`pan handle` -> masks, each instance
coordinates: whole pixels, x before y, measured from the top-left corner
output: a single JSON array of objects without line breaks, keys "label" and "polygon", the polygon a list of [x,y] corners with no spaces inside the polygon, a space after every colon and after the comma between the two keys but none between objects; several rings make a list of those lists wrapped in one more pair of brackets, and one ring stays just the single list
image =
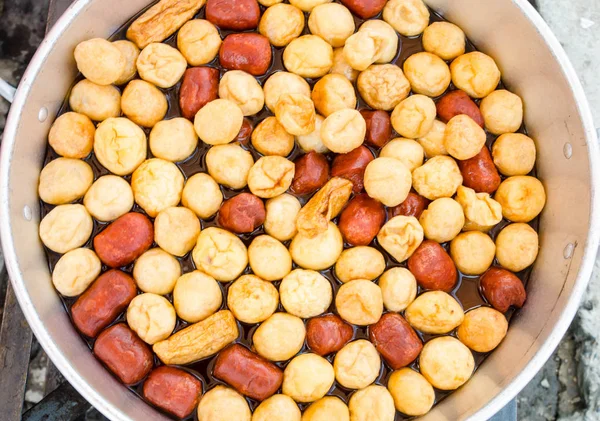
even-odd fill
[{"label": "pan handle", "polygon": [[12,103],[13,102],[16,90],[14,87],[1,78],[0,79],[0,95],[10,103]]}]

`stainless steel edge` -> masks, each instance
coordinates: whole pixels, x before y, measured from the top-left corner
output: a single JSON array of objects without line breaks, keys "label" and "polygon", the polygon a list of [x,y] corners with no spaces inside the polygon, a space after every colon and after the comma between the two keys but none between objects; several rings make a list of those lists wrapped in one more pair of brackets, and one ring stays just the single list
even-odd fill
[{"label": "stainless steel edge", "polygon": [[583,296],[587,289],[597,256],[600,242],[600,196],[599,192],[600,174],[600,148],[591,110],[585,92],[570,60],[562,46],[546,22],[527,0],[512,0],[525,16],[538,30],[546,42],[561,68],[570,85],[582,118],[586,139],[590,172],[590,222],[587,240],[584,246],[584,253],[574,287],[560,318],[554,326],[552,335],[543,344],[521,373],[492,400],[469,419],[473,420],[488,419],[500,410],[524,388],[539,371],[552,354],[565,334],[576,314]]},{"label": "stainless steel edge", "polygon": [[[487,393],[493,397],[484,405],[480,402],[473,403],[472,411],[468,406],[469,399],[478,399],[477,394],[467,395],[473,388],[464,388],[438,406],[426,419],[466,419],[479,420],[488,418],[500,409],[522,389],[550,356],[564,334],[575,314],[590,277],[597,251],[600,231],[598,212],[599,207],[598,182],[600,178],[600,157],[591,115],[584,92],[564,51],[548,27],[534,9],[524,0],[508,0],[488,3],[491,8],[499,4],[516,6],[520,12],[536,29],[558,64],[563,76],[567,81],[576,106],[577,121],[582,126],[570,129],[580,132],[584,145],[577,144],[576,152],[586,149],[590,175],[585,180],[575,177],[572,181],[580,184],[579,191],[583,188],[581,183],[589,183],[589,207],[585,213],[589,221],[588,233],[583,244],[579,244],[572,260],[564,264],[565,271],[557,271],[552,290],[557,295],[540,310],[554,313],[555,308],[562,310],[554,319],[547,317],[536,338],[527,336],[528,332],[508,332],[518,339],[531,340],[530,349],[524,351],[518,362],[524,367],[516,376],[507,369],[503,376],[486,378]],[[20,124],[36,119],[38,115],[24,114],[31,99],[33,82],[46,71],[54,71],[44,67],[61,37],[79,19],[89,16],[92,5],[99,11],[101,0],[78,0],[65,13],[50,32],[31,61],[17,92],[7,121],[0,157],[0,232],[6,263],[18,300],[35,335],[52,360],[69,381],[85,398],[105,415],[114,420],[145,419],[165,419],[131,394],[121,390],[117,382],[111,378],[78,341],[57,344],[43,320],[49,314],[40,314],[32,299],[36,287],[35,280],[24,278],[22,265],[23,255],[17,255],[15,244],[24,233],[15,231],[20,213],[15,213],[13,188],[17,185],[18,180],[11,180],[10,173]],[[476,0],[425,0],[434,7],[444,12],[452,12],[457,4]],[[95,28],[88,33],[109,33],[116,20],[124,21],[127,16],[125,10],[113,11],[124,18],[106,17],[107,22],[99,22],[96,26],[106,25],[102,30]],[[140,10],[150,0],[132,0],[120,9]],[[66,355],[70,347],[86,350],[87,354],[77,361]],[[545,264],[557,254],[555,249],[547,256],[542,256],[536,267]],[[481,380],[487,370],[480,370],[472,380]],[[89,373],[75,369],[85,363],[89,365]],[[543,219],[551,221],[553,209],[548,209]],[[39,273],[41,282],[49,279],[48,274]],[[491,371],[497,363],[491,359],[488,364]],[[526,306],[523,319],[531,315]],[[40,254],[38,250],[31,252],[32,258]],[[566,228],[571,227],[571,223],[565,220]],[[571,134],[565,120],[566,133]],[[33,223],[37,219],[34,208]],[[69,324],[64,330],[73,330]],[[77,333],[68,332],[73,338]],[[91,387],[92,381],[98,387]],[[551,329],[545,337],[544,332]]]},{"label": "stainless steel edge", "polygon": [[[18,124],[22,116],[23,108],[32,88],[32,84],[43,68],[44,64],[57,41],[65,31],[85,10],[93,0],[76,0],[57,21],[53,28],[49,31],[31,60],[18,86],[6,121],[0,153],[0,237],[5,262],[16,296],[30,327],[46,353],[65,378],[92,405],[104,415],[112,420],[134,421],[134,418],[125,417],[123,410],[117,407],[109,401],[85,380],[66,357],[49,334],[32,302],[26,287],[13,245],[14,239],[11,227],[11,217],[10,206],[11,194],[9,170],[16,137]],[[154,419],[168,419],[152,410],[155,415]],[[131,394],[124,390],[123,393]]]}]

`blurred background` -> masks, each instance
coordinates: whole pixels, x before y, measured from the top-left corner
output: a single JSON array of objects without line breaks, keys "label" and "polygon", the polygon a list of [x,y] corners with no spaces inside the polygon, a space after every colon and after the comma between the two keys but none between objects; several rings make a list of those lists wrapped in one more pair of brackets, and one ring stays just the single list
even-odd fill
[{"label": "blurred background", "polygon": [[[556,420],[600,420],[600,261],[597,261],[595,272],[577,317],[559,347],[543,369],[520,394],[517,400],[519,420],[535,421]],[[530,0],[550,26],[567,52],[585,88],[592,110],[596,127],[600,129],[600,0]],[[0,0],[0,77],[15,86],[19,83],[20,79],[36,49],[42,40],[46,30],[50,0]],[[29,354],[29,370],[27,375],[23,411],[27,411],[60,385],[63,381],[60,375],[48,360],[40,347],[34,339]],[[13,327],[3,319],[4,306],[15,306],[7,296],[7,278],[0,249],[0,322],[4,321],[0,335],[0,368],[5,366],[5,343],[2,339],[11,336]],[[10,104],[0,97],[0,142]],[[71,405],[83,404],[72,395],[62,396]],[[83,419],[103,419],[92,410],[87,412]],[[24,336],[28,328],[26,324],[18,327]],[[0,419],[6,419],[2,413],[2,402],[0,402]],[[48,419],[31,417],[31,412],[28,419]]]}]

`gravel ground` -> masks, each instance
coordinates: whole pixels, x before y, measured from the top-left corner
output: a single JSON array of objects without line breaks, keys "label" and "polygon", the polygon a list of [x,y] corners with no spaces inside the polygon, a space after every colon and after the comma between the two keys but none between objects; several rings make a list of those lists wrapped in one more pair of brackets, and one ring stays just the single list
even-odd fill
[{"label": "gravel ground", "polygon": [[[530,421],[563,420],[600,420],[600,365],[598,359],[600,328],[600,267],[597,267],[588,292],[576,320],[551,359],[518,397],[519,419]],[[596,126],[600,128],[600,81],[597,70],[600,66],[600,56],[597,45],[600,35],[600,0],[574,0],[567,2],[552,0],[538,0],[540,11],[555,32],[571,58],[588,94],[593,109]],[[48,5],[48,0],[0,0],[0,77],[16,85],[44,34]],[[32,405],[43,397],[45,386],[46,356],[38,345],[34,343],[26,397],[27,405]],[[9,105],[0,98],[0,139]],[[0,285],[0,317],[4,298],[6,285]]]}]

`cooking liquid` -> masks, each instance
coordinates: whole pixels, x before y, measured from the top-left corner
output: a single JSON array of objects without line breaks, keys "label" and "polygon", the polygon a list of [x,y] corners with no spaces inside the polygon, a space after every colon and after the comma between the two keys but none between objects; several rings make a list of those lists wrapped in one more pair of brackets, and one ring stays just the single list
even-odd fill
[{"label": "cooking liquid", "polygon": [[[487,304],[479,290],[479,276],[466,276],[459,272],[459,279],[451,295],[455,297],[466,311]],[[201,380],[206,391],[218,384],[227,385],[212,375],[216,355],[181,367]],[[199,172],[208,173],[205,160],[205,155],[210,146],[199,141],[198,147],[188,159],[177,164],[186,179]],[[423,50],[420,36],[410,38],[398,34],[399,42],[399,52],[392,62],[401,67],[409,56]],[[180,117],[179,96],[180,82],[170,89],[161,89],[166,96],[169,106],[165,119]],[[273,58],[271,67],[265,75],[256,78],[262,84],[271,74],[285,69],[282,60],[283,48],[272,47]],[[240,336],[236,341],[252,349],[251,337],[259,324],[249,325],[238,321]],[[96,179],[111,173],[101,165],[93,153],[85,161],[91,165]],[[335,382],[329,394],[337,396],[347,403],[353,391],[345,388]],[[125,34],[128,27],[144,11],[140,11],[108,39],[112,41],[126,39]],[[379,250],[385,256],[387,269],[394,267],[406,267],[406,263],[396,263],[383,248],[374,240],[371,245]],[[382,360],[381,372],[375,383],[386,386],[388,378],[393,370]],[[320,271],[330,282],[334,291],[334,298],[341,283],[335,276],[334,269]],[[177,259],[181,262],[182,274],[196,269],[189,252],[186,256]],[[84,247],[93,248],[93,238],[109,224],[95,220],[92,235]],[[273,114],[266,107],[258,114],[248,117],[255,127],[260,121]],[[264,233],[262,226],[252,233],[239,235],[247,247],[253,238]],[[51,272],[61,255],[45,248]],[[243,192],[250,192],[247,188],[240,191],[220,186],[225,200]],[[354,326],[354,339],[368,339],[368,328]],[[44,166],[59,157],[49,145],[44,160]],[[227,309],[226,299],[228,288],[232,284],[219,282],[224,298],[221,309]],[[218,226],[216,215],[209,219],[201,221],[202,229],[212,226]],[[491,230],[490,234],[493,240],[499,231],[510,222],[504,220]],[[476,370],[488,354],[473,352]],[[76,298],[60,296],[69,315],[70,309]],[[526,286],[531,272],[531,267],[517,274]],[[40,201],[42,218],[55,207]],[[356,89],[357,109],[371,109],[360,97]],[[303,153],[296,144],[288,158],[293,161]],[[142,382],[128,388],[142,399]],[[219,65],[218,57],[206,66],[218,68],[221,76],[227,71]],[[56,117],[70,111],[68,95]],[[452,392],[436,390],[436,404]],[[261,156],[250,143],[245,148],[251,152],[255,161]],[[177,48],[177,33],[167,39],[165,43]],[[443,21],[441,16],[430,10],[431,17],[430,22]],[[178,318],[175,331],[185,328],[188,323]],[[416,331],[424,342],[439,335],[424,334]],[[487,133],[487,146],[489,149],[497,136]],[[311,195],[295,195],[304,206]],[[80,335],[89,347],[93,349],[94,339]],[[252,410],[261,403],[253,399],[246,398]],[[126,321],[124,311],[111,325]],[[395,421],[413,419],[397,412]],[[130,274],[133,270],[133,263],[120,269]],[[467,52],[476,50],[473,44],[467,39]],[[135,204],[132,211],[145,214],[142,208]],[[529,224],[537,231],[539,226],[537,218]],[[505,314],[510,322],[515,310],[511,309]],[[364,20],[354,17],[357,30]],[[185,420],[197,420],[196,410]],[[418,360],[409,366],[415,370],[419,369]],[[204,19],[204,7],[195,17]],[[379,150],[366,145],[376,157]],[[222,38],[235,31],[220,31]],[[305,343],[300,353],[311,351]],[[283,370],[288,362],[275,363]],[[325,357],[333,364],[335,354]],[[334,301],[328,311],[336,313]],[[161,361],[155,356],[155,366],[162,365]],[[334,155],[330,153],[327,157],[331,164]],[[311,88],[317,80],[308,79]],[[309,34],[307,23],[302,34]],[[309,404],[299,404],[302,411]],[[74,84],[84,78],[80,74]],[[148,158],[153,158],[152,154],[148,147]],[[449,243],[444,243],[443,247],[448,251]],[[170,293],[165,297],[172,302],[172,297]],[[102,272],[109,270],[107,266],[103,265]],[[150,129],[144,128],[146,135],[150,134]],[[527,134],[523,126],[519,132]],[[244,273],[252,273],[248,266]],[[278,311],[285,311],[280,303]],[[131,176],[122,177],[130,182]],[[305,21],[308,22],[308,13],[305,13]],[[457,336],[454,330],[448,335]],[[280,281],[273,283],[278,288]],[[166,416],[177,419],[166,412]],[[261,5],[261,13],[266,8]],[[455,89],[451,83],[449,90]],[[394,131],[393,137],[399,137]],[[375,19],[382,19],[379,14]],[[346,243],[344,248],[351,247]],[[298,267],[294,262],[293,269]],[[418,293],[423,291],[419,286]],[[499,88],[503,88],[502,81]]]}]

